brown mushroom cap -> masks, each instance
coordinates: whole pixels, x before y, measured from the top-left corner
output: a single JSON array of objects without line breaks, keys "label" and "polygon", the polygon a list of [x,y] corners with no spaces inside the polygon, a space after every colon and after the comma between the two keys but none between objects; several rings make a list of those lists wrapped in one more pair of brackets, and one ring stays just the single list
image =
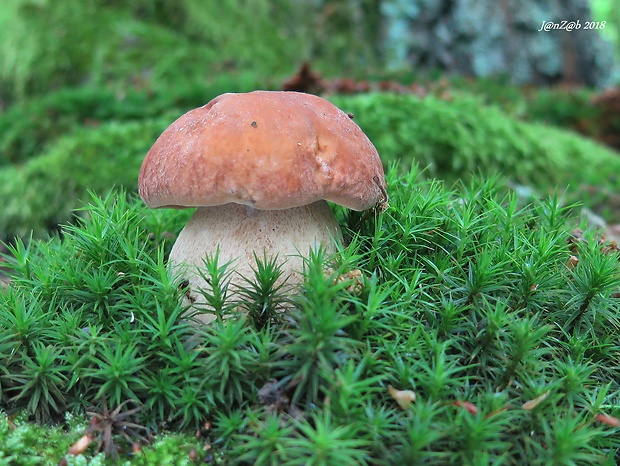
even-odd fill
[{"label": "brown mushroom cap", "polygon": [[384,172],[377,150],[363,132],[348,115],[326,100],[313,95],[295,92],[255,91],[241,94],[222,94],[202,107],[190,111],[179,118],[164,131],[147,154],[139,174],[139,193],[146,204],[152,207],[179,206],[213,206],[230,203],[242,204],[265,210],[286,209],[310,204],[319,200],[327,200],[354,210],[366,210],[386,200]]}]

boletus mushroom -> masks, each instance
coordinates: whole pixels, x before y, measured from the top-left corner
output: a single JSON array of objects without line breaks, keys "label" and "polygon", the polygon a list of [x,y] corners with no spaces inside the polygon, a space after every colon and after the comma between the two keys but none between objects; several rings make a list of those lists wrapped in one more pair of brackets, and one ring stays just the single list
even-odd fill
[{"label": "boletus mushroom", "polygon": [[[138,184],[140,197],[149,207],[197,207],[197,211],[178,237],[171,251],[169,262],[173,267],[182,267],[181,273],[198,308],[202,303],[200,289],[210,288],[199,272],[207,256],[212,257],[219,248],[219,263],[231,262],[234,272],[231,279],[231,290],[244,282],[241,277],[252,278],[257,257],[277,258],[282,264],[284,276],[291,285],[300,282],[304,256],[320,245],[330,252],[335,252],[335,243],[341,239],[340,227],[326,200],[360,212],[383,205],[387,200],[384,172],[377,150],[351,117],[323,98],[305,93],[277,91],[255,91],[248,93],[231,93],[218,96],[202,107],[187,112],[169,126],[156,141],[145,157],[140,171]],[[207,313],[200,318],[207,323],[215,318]]]}]

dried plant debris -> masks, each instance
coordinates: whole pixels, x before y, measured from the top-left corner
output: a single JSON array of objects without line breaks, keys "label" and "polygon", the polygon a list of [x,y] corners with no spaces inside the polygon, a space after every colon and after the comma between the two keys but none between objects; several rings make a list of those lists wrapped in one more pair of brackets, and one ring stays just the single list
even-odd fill
[{"label": "dried plant debris", "polygon": [[[86,412],[91,418],[89,427],[87,429],[87,433],[97,439],[97,451],[104,451],[107,456],[116,457],[120,448],[114,437],[120,436],[132,446],[137,441],[145,443],[149,443],[149,429],[132,421],[133,416],[141,410],[141,406],[126,410],[125,407],[130,403],[135,403],[131,400],[127,400],[119,405],[113,410],[109,410],[105,401],[100,412],[94,411]],[[139,431],[143,431],[147,436],[138,433]]]},{"label": "dried plant debris", "polygon": [[410,408],[411,404],[416,400],[416,394],[411,390],[400,390],[396,389],[391,385],[388,386],[388,391],[390,395],[398,404],[401,408],[405,410]]},{"label": "dried plant debris", "polygon": [[304,415],[304,411],[294,404],[291,404],[290,399],[286,394],[283,388],[283,383],[275,379],[271,379],[258,390],[258,400],[260,404],[265,406],[268,411],[273,412],[282,412],[286,413],[295,419],[301,419]]},{"label": "dried plant debris", "polygon": [[531,400],[526,401],[528,402],[523,403],[522,408],[529,411],[532,410],[542,403],[550,394],[551,392],[552,391],[548,390],[541,395]]},{"label": "dried plant debris", "polygon": [[[364,282],[365,278],[361,270],[357,269],[352,270],[336,275],[332,283],[335,285],[343,283],[347,284],[346,285],[345,290],[350,293],[357,295],[361,294],[364,288]],[[328,269],[324,271],[326,278],[328,278],[334,275],[334,271],[332,269]]]},{"label": "dried plant debris", "polygon": [[[576,228],[572,230],[567,241],[571,252],[575,256],[579,256],[579,247],[588,243],[589,241],[584,234],[583,230],[579,228]],[[606,234],[608,230],[606,229],[600,235],[597,241],[601,251],[604,254],[612,254],[620,252],[617,242],[613,239],[614,235],[609,235],[611,238]]]},{"label": "dried plant debris", "polygon": [[[345,77],[330,79],[324,79],[321,74],[313,70],[310,62],[307,61],[302,64],[294,75],[282,83],[281,89],[287,91],[293,91],[317,94],[335,94],[346,95],[366,93],[376,91],[404,94],[413,94],[422,97],[426,96],[429,91],[427,88],[417,83],[406,85],[393,80],[383,80],[379,82],[372,82]],[[431,85],[434,90],[439,91],[439,96],[443,98],[448,98],[449,96],[446,90],[449,84],[446,80],[440,80],[439,82]]]},{"label": "dried plant debris", "polygon": [[288,406],[290,402],[282,387],[282,384],[275,379],[271,379],[263,385],[258,392],[258,399],[261,404],[278,411]]}]

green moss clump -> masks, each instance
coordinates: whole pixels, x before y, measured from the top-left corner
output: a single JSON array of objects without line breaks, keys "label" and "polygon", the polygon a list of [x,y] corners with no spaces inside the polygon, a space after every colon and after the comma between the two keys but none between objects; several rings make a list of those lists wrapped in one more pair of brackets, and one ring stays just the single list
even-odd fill
[{"label": "green moss clump", "polygon": [[82,128],[69,137],[61,138],[44,154],[21,166],[10,166],[0,171],[0,198],[3,199],[0,216],[0,233],[4,239],[14,236],[27,236],[31,230],[37,235],[45,235],[47,230],[55,230],[57,225],[71,218],[73,209],[88,197],[88,189],[104,194],[114,186],[126,186],[135,190],[137,185],[137,174],[143,158],[152,144],[173,117],[123,123],[110,122],[95,128]]},{"label": "green moss clump", "polygon": [[352,4],[341,3],[326,14],[323,5],[303,2],[255,0],[240,7],[237,2],[227,1],[206,4],[200,0],[175,0],[120,2],[93,0],[81,2],[48,3],[12,0],[0,13],[0,97],[10,102],[21,100],[29,96],[45,94],[51,90],[85,83],[97,85],[129,86],[137,84],[147,88],[162,86],[172,89],[180,82],[202,82],[214,76],[237,71],[252,70],[265,86],[276,85],[302,60],[311,60],[324,70],[346,69],[348,73],[366,73],[367,68],[379,68],[383,61],[379,41],[380,30],[378,4],[359,9]]},{"label": "green moss clump", "polygon": [[451,179],[465,178],[474,173],[499,173],[525,184],[543,187],[578,185],[585,183],[613,186],[618,182],[610,176],[620,170],[620,158],[616,153],[597,144],[566,131],[538,123],[525,123],[510,117],[495,107],[482,104],[478,98],[460,95],[445,100],[432,96],[422,98],[412,95],[386,94],[366,94],[352,97],[336,96],[330,99],[344,111],[353,113],[355,120],[375,143],[384,161],[400,161],[406,168],[414,162],[428,168],[429,176]]},{"label": "green moss clump", "polygon": [[[410,464],[414,462],[540,464],[611,464],[620,452],[617,421],[620,390],[617,360],[620,325],[620,260],[616,248],[602,244],[594,231],[576,232],[570,210],[553,197],[528,203],[506,189],[501,180],[476,178],[450,189],[438,181],[422,181],[415,170],[403,176],[390,169],[387,182],[392,204],[380,217],[338,210],[347,243],[334,258],[318,252],[309,257],[300,294],[275,297],[292,303],[286,318],[267,324],[263,316],[243,316],[224,304],[226,318],[204,328],[191,325],[192,314],[179,301],[183,290],[166,267],[167,249],[189,215],[185,211],[147,209],[133,196],[117,193],[103,200],[94,197],[82,221],[64,228],[62,240],[17,242],[8,265],[12,283],[0,295],[0,410],[19,410],[41,423],[59,421],[65,411],[99,411],[132,400],[141,408],[130,419],[157,432],[199,429],[215,460],[256,464],[318,462],[352,464]],[[398,390],[412,390],[417,398],[408,405],[398,396]],[[257,288],[266,287],[272,277],[267,272],[256,275]],[[225,297],[225,280],[212,280],[213,292]],[[207,265],[212,278],[221,273],[210,258]],[[247,294],[247,309],[261,305]],[[128,444],[117,434],[114,440],[128,452]],[[162,446],[161,454],[167,457],[171,449]],[[141,457],[121,456],[132,463]]]},{"label": "green moss clump", "polygon": [[[69,448],[82,436],[88,422],[86,417],[67,415],[67,422],[73,426],[43,426],[27,422],[23,415],[9,417],[6,413],[0,412],[0,465],[27,466],[56,465],[64,456],[67,466],[93,466],[119,464],[114,459],[105,457],[104,453],[97,453],[94,442],[86,451],[76,456],[67,455]],[[183,465],[192,464],[190,453],[192,449],[197,450],[197,456],[203,457],[208,455],[201,450],[205,445],[189,434],[177,434],[170,433],[157,435],[153,444],[142,447],[140,452],[127,459],[128,463],[135,466],[160,465]]]},{"label": "green moss clump", "polygon": [[43,427],[27,422],[23,415],[9,422],[9,417],[0,410],[0,464],[6,465],[32,466],[46,464],[57,464],[58,460],[64,455],[74,441],[81,435],[77,432],[68,432],[57,426],[55,427],[47,426]]},{"label": "green moss clump", "polygon": [[539,89],[526,98],[527,112],[526,116],[530,120],[544,122],[556,126],[581,132],[587,135],[595,135],[594,124],[600,123],[601,111],[597,109],[592,100],[595,95],[594,91],[585,89],[579,90],[545,89]]},{"label": "green moss clump", "polygon": [[246,92],[257,87],[254,74],[236,75],[230,73],[223,77],[215,77],[199,83],[179,80],[172,86],[161,86],[157,88],[124,90],[116,92],[106,88],[91,86],[62,89],[38,98],[33,99],[13,105],[5,112],[0,114],[0,166],[12,164],[24,164],[31,158],[41,155],[50,144],[62,136],[68,135],[81,126],[91,128],[107,122],[129,122],[157,118],[176,111],[180,113],[199,106],[223,92]]}]

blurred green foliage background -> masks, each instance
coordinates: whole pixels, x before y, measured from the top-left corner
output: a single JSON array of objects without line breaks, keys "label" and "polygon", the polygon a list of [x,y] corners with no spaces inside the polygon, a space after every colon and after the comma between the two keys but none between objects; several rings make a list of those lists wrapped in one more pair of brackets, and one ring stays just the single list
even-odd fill
[{"label": "blurred green foliage background", "polygon": [[[350,113],[376,144],[386,165],[421,165],[427,175],[452,180],[477,172],[500,173],[519,184],[527,185],[543,192],[556,186],[565,187],[578,199],[609,219],[620,218],[614,193],[618,191],[619,158],[612,150],[546,125],[559,127],[617,147],[620,127],[615,93],[597,100],[600,90],[584,88],[516,86],[506,76],[472,77],[417,70],[402,52],[393,15],[400,7],[409,22],[442,4],[417,0],[319,0],[304,2],[285,0],[4,0],[0,9],[0,239],[9,240],[15,236],[44,235],[69,218],[91,190],[103,195],[113,186],[123,186],[133,192],[142,157],[161,131],[177,117],[221,93],[280,88],[305,61],[320,75],[320,92]],[[618,28],[620,16],[613,0],[592,0],[593,18],[607,23],[600,33],[620,51]],[[462,4],[478,5],[477,0],[463,0]],[[469,22],[478,20],[473,9]]]},{"label": "blurred green foliage background", "polygon": [[605,38],[612,42],[616,59],[620,59],[620,10],[618,7],[618,3],[614,0],[592,0],[591,4],[593,17],[597,21],[606,21],[607,23],[605,28],[601,32]]},{"label": "blurred green foliage background", "polygon": [[[201,0],[4,0],[0,12],[0,96],[7,102],[60,87],[86,84],[122,86],[151,85],[177,85],[180,81],[203,82],[223,73],[259,76],[263,87],[275,86],[303,60],[310,61],[327,75],[362,77],[385,75],[386,66],[401,71],[411,69],[393,37],[398,28],[394,21],[389,21],[390,12],[399,8],[400,0],[320,0],[305,2],[285,0],[223,0],[216,2]],[[614,0],[591,0],[593,18],[607,23],[600,33],[612,43],[617,57],[620,50],[620,14]],[[433,2],[416,0],[400,10],[413,17],[430,9]],[[475,12],[469,20],[476,23]]]},{"label": "blurred green foliage background", "polygon": [[276,84],[303,60],[310,60],[323,70],[348,74],[365,73],[370,69],[379,69],[384,59],[378,43],[379,0],[324,2],[302,2],[255,0],[250,1],[154,0],[109,1],[105,0],[61,1],[6,0],[0,11],[0,79],[5,99],[21,98],[57,87],[87,83],[101,85],[175,85],[182,81],[208,81],[222,73],[260,75],[264,87]]}]

